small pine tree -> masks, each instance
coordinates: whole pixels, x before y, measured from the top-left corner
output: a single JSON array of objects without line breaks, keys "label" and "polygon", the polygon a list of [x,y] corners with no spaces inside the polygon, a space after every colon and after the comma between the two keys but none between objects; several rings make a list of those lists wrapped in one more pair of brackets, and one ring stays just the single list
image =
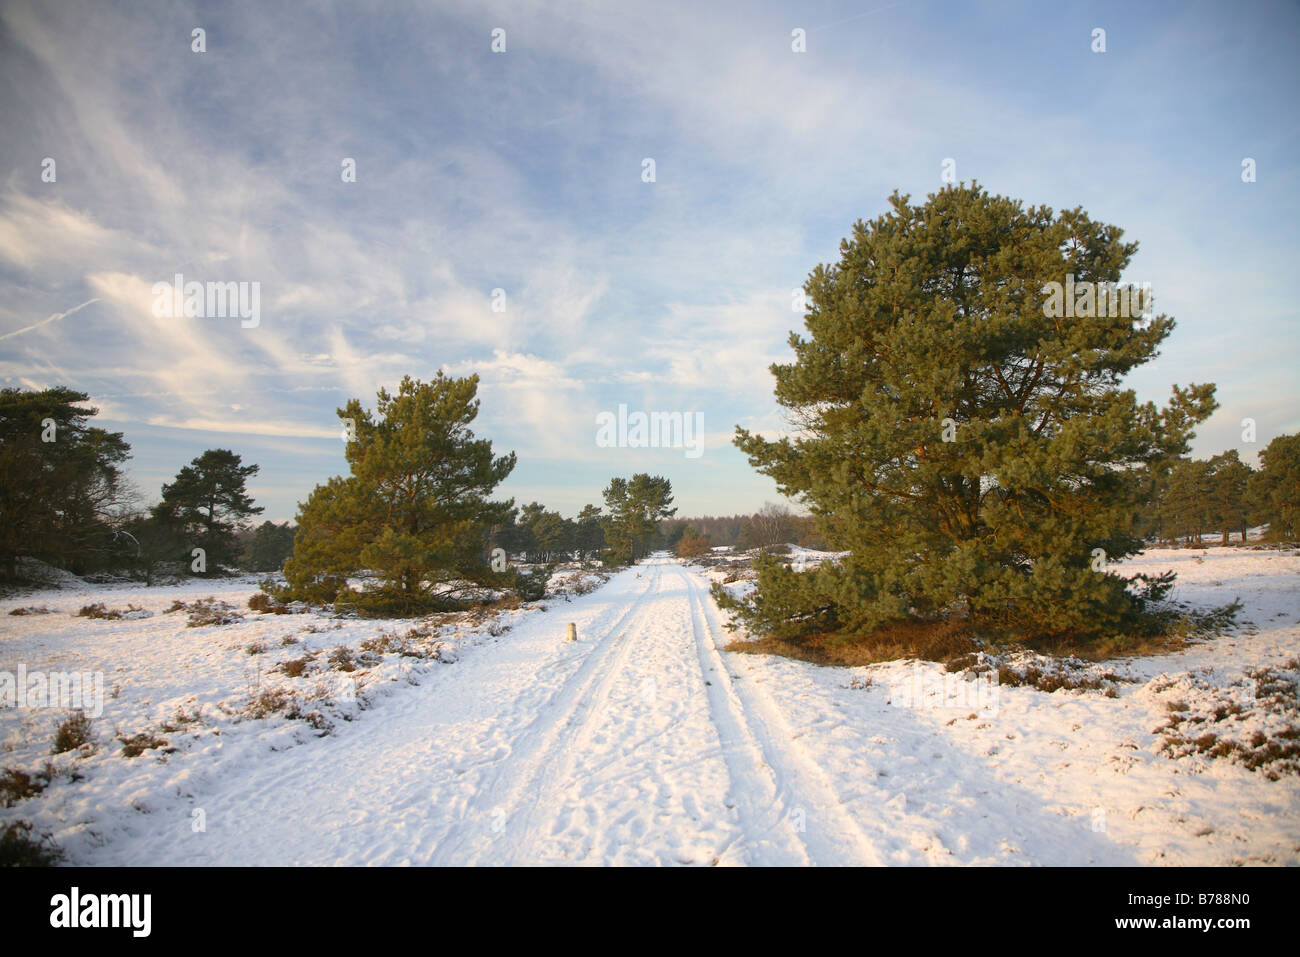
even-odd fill
[{"label": "small pine tree", "polygon": [[[405,377],[395,395],[380,388],[375,414],[353,399],[337,414],[356,428],[345,452],[352,472],[316,488],[300,509],[293,555],[284,565],[287,588],[278,593],[283,597],[317,601],[340,601],[374,613],[415,614],[450,603],[478,584],[507,584],[508,577],[492,572],[486,556],[492,528],[508,522],[514,502],[492,502],[487,498],[515,467],[514,453],[494,458],[490,440],[475,438],[469,426],[478,413],[477,376],[454,378],[440,373],[429,383]],[[349,589],[346,579],[364,570],[378,577],[378,585]]]}]

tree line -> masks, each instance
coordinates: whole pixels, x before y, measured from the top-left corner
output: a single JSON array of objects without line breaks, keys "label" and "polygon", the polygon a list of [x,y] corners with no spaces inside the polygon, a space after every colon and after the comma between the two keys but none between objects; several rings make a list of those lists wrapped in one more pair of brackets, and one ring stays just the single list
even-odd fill
[{"label": "tree line", "polygon": [[[286,583],[273,588],[281,598],[349,602],[370,610],[440,608],[481,586],[513,588],[531,596],[550,567],[524,572],[519,564],[549,564],[571,558],[617,565],[637,561],[658,545],[659,524],[674,513],[670,480],[645,474],[613,478],[603,494],[604,508],[588,504],[571,520],[535,501],[517,509],[512,500],[494,501],[489,496],[514,467],[515,455],[493,456],[490,441],[475,438],[469,426],[477,414],[477,379],[439,376],[429,384],[406,378],[394,395],[381,388],[373,413],[354,398],[337,414],[353,426],[346,453],[351,472],[317,487],[300,507],[297,524],[248,521],[263,510],[247,492],[247,481],[260,471],[229,449],[209,449],[181,468],[154,505],[145,508],[121,470],[131,451],[123,436],[88,424],[97,412],[85,394],[63,387],[38,391],[7,389],[0,393],[0,576],[17,579],[19,557],[29,556],[79,574],[125,568],[151,582],[160,569],[211,576],[236,567],[254,571],[285,571]],[[358,575],[373,579],[360,586],[347,582]]]},{"label": "tree line", "polygon": [[150,581],[161,566],[195,574],[215,574],[223,567],[238,564],[258,570],[276,568],[287,554],[293,529],[269,522],[245,528],[248,519],[261,512],[247,492],[246,481],[259,470],[228,449],[208,449],[179,470],[173,482],[163,484],[159,503],[146,508],[139,493],[126,479],[122,467],[132,452],[123,435],[89,424],[99,410],[87,404],[89,395],[64,386],[37,391],[8,388],[0,390],[0,576],[9,581],[19,577],[18,559],[27,556],[82,575],[105,570],[125,571]]},{"label": "tree line", "polygon": [[661,524],[656,547],[673,550],[680,558],[698,555],[714,547],[725,546],[740,551],[768,549],[787,544],[816,549],[826,548],[826,542],[812,516],[798,513],[786,505],[768,502],[761,510],[750,515],[708,516],[664,520]]},{"label": "tree line", "polygon": [[1259,454],[1260,467],[1256,469],[1241,461],[1235,448],[1207,459],[1180,458],[1154,471],[1151,496],[1141,514],[1147,538],[1158,544],[1200,543],[1205,535],[1218,534],[1223,544],[1229,544],[1234,534],[1245,543],[1249,528],[1265,525],[1269,541],[1294,541],[1300,538],[1300,434],[1276,436]]}]

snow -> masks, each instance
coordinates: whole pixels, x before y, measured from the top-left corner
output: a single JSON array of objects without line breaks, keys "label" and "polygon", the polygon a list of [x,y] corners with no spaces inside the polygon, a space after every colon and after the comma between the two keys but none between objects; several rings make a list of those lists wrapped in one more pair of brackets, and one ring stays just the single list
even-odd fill
[{"label": "snow", "polygon": [[[0,824],[23,818],[50,835],[76,864],[1117,864],[1300,863],[1300,775],[1268,776],[1230,758],[1162,750],[1172,701],[1205,718],[1229,699],[1243,705],[1238,737],[1286,729],[1278,707],[1251,697],[1248,672],[1285,668],[1300,655],[1300,555],[1275,549],[1213,548],[1144,552],[1126,569],[1180,572],[1175,599],[1205,608],[1241,597],[1250,625],[1176,653],[1094,665],[1119,677],[1111,693],[996,686],[994,701],[955,701],[899,694],[911,682],[952,680],[939,665],[903,661],[846,670],[720,650],[733,638],[707,590],[712,573],[657,555],[587,594],[572,593],[477,622],[450,619],[406,640],[407,653],[359,651],[362,642],[388,631],[400,637],[422,623],[333,619],[325,614],[257,615],[246,608],[253,578],[157,587],[71,583],[0,602],[0,669],[103,671],[107,694],[93,749],[48,757],[61,709],[0,709],[0,766],[35,772],[49,759],[59,773],[43,793],[0,810]],[[171,604],[213,596],[244,613],[233,624],[191,628]],[[251,717],[250,703],[267,691],[294,695],[300,717]],[[92,602],[143,607],[151,617],[103,620],[75,617]],[[167,746],[126,759],[116,738],[146,731],[166,739]],[[328,657],[339,644],[353,649],[357,671],[336,671]],[[302,677],[283,675],[276,665],[313,654]],[[48,607],[50,614],[8,615],[18,607]],[[563,641],[569,621],[577,625],[577,643]]]}]

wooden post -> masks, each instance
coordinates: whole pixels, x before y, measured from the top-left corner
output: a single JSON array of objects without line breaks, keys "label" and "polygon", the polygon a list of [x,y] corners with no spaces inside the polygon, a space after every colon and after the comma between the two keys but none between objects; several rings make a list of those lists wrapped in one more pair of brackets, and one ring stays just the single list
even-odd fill
[{"label": "wooden post", "polygon": [[576,624],[572,622],[569,622],[567,628],[566,641],[577,642]]}]

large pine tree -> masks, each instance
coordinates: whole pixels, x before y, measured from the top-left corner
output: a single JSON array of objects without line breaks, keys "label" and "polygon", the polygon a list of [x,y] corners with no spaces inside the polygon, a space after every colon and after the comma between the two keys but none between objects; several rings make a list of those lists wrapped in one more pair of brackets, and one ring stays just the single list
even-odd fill
[{"label": "large pine tree", "polygon": [[[1119,384],[1127,373],[1153,358],[1175,324],[1170,316],[1116,316],[1083,300],[1084,283],[1117,283],[1138,246],[1121,241],[1121,229],[1091,220],[1080,208],[1058,213],[989,194],[974,184],[945,188],[917,206],[895,192],[888,213],[855,225],[837,264],[819,265],[805,283],[807,336],[791,333],[794,362],[774,365],[777,401],[789,411],[795,435],[772,442],[738,427],[736,443],[756,466],[811,509],[831,549],[849,551],[848,557],[798,574],[775,560],[762,560],[755,598],[734,605],[753,628],[784,638],[815,633],[859,634],[899,620],[932,620],[953,612],[1024,635],[1091,635],[1120,628],[1141,608],[1107,564],[1140,550],[1135,524],[1148,464],[1184,452],[1193,427],[1214,409],[1213,385],[1176,388],[1166,408],[1140,402]],[[1048,299],[1052,281],[1081,294],[1068,319]]]}]

